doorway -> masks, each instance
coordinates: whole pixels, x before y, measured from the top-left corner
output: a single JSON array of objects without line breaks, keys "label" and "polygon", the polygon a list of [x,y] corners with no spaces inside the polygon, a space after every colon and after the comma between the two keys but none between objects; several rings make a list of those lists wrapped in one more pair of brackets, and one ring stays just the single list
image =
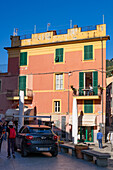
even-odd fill
[{"label": "doorway", "polygon": [[82,126],[84,127],[79,127],[78,130],[79,138],[79,142],[93,142],[93,127],[89,126],[90,127],[86,126]]}]

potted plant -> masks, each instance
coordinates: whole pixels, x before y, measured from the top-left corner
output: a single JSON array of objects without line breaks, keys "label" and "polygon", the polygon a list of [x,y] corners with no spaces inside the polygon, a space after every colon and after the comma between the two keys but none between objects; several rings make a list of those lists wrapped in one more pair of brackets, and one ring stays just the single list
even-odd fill
[{"label": "potted plant", "polygon": [[83,155],[81,151],[83,150],[87,150],[89,147],[86,145],[81,144],[77,144],[76,146],[75,144],[75,153],[77,157],[77,158],[82,159],[83,159]]},{"label": "potted plant", "polygon": [[76,95],[77,91],[78,90],[74,88],[72,84],[71,86],[70,86],[73,91],[73,95]]}]

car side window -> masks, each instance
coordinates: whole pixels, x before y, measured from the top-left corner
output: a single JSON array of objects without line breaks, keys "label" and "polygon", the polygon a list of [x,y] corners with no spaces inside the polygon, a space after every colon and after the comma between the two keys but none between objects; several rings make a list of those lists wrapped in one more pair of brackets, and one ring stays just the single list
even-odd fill
[{"label": "car side window", "polygon": [[28,128],[25,127],[22,132],[23,133],[29,133],[29,132]]},{"label": "car side window", "polygon": [[19,131],[19,133],[23,133],[22,132],[24,128],[24,127],[23,125]]}]

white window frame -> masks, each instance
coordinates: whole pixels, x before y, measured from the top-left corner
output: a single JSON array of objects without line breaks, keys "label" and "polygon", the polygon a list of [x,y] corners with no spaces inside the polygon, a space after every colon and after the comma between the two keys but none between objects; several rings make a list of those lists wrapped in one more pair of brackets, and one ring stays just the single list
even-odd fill
[{"label": "white window frame", "polygon": [[63,90],[63,73],[61,74],[56,74],[55,77],[55,89],[58,90]]},{"label": "white window frame", "polygon": [[54,101],[54,112],[56,113],[60,113],[60,109],[61,109],[60,106],[61,108],[61,104],[60,101]]}]

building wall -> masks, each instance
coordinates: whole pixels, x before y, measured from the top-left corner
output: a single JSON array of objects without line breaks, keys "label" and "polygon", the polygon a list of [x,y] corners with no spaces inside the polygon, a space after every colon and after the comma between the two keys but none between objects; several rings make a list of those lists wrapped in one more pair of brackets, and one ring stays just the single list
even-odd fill
[{"label": "building wall", "polygon": [[[101,38],[92,41],[91,38],[97,37],[106,36],[106,25],[98,25],[96,30],[92,31],[88,31],[82,32],[81,28],[73,29],[69,29],[67,35],[54,35],[53,37],[53,32],[46,33],[40,34],[32,34],[31,39],[21,40],[21,47],[10,48],[8,49],[8,53],[9,71],[12,75],[17,74],[20,76],[26,76],[27,80],[26,88],[33,90],[33,96],[32,107],[37,107],[37,113],[43,115],[51,114],[58,116],[58,120],[61,122],[62,116],[66,115],[66,129],[68,133],[70,128],[69,123],[70,116],[72,113],[73,93],[71,87],[71,85],[78,90],[79,88],[79,72],[87,72],[98,71],[98,85],[102,86],[102,49]],[[106,68],[106,40],[103,40],[103,88],[104,86],[103,93],[103,107],[104,121],[105,123],[106,95],[106,72],[105,74]],[[93,114],[97,115],[97,124],[102,123],[102,98],[98,99],[93,99]],[[84,46],[93,44],[93,60],[87,60],[89,61],[84,60]],[[55,90],[55,74],[63,72],[63,90]],[[55,50],[59,48],[64,48],[63,63],[55,63]],[[19,66],[20,58],[20,52],[27,52],[27,66]],[[57,113],[57,114],[53,112],[53,104],[54,100],[61,100],[61,113]],[[82,98],[79,100],[77,100],[78,114],[79,116],[82,110],[84,113],[84,101]],[[74,43],[73,39],[75,38],[79,40]],[[86,38],[89,42],[82,40]],[[70,77],[67,73],[71,72]],[[72,43],[67,41],[71,40],[73,41]],[[69,108],[69,116],[67,113]],[[94,131],[97,132],[97,127]],[[69,89],[67,88],[69,84]],[[12,43],[14,47],[14,43]],[[18,85],[18,79],[17,82]],[[61,129],[61,123],[60,127]]]}]

